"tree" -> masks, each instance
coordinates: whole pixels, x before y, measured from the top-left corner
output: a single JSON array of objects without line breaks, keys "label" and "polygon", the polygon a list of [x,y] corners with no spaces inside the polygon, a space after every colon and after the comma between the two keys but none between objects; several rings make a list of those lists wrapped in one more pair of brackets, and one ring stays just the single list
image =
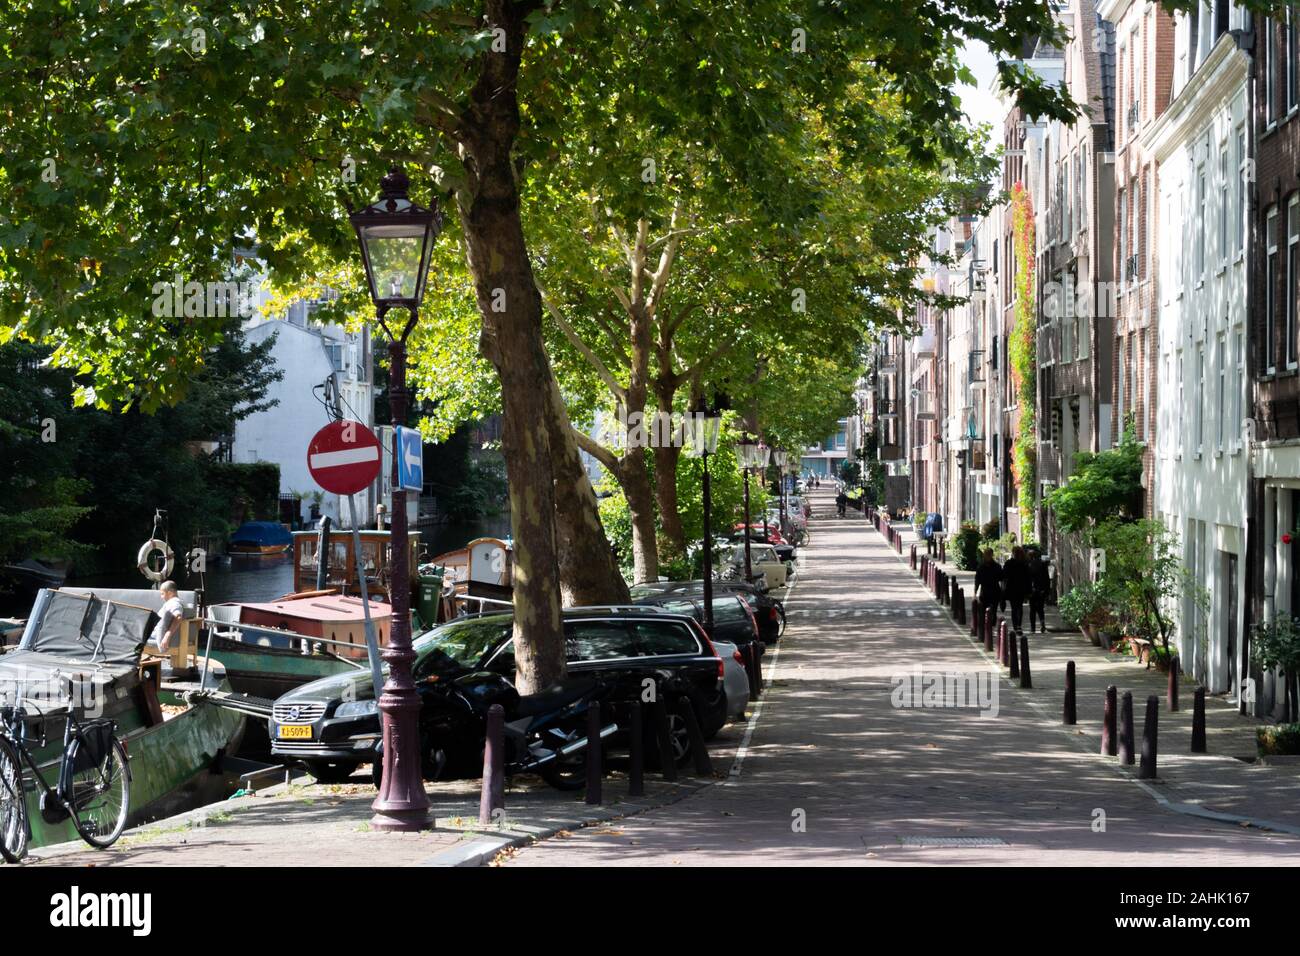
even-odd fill
[{"label": "tree", "polygon": [[1066,483],[1054,489],[1045,499],[1045,503],[1055,513],[1060,528],[1067,533],[1081,531],[1098,521],[1117,517],[1130,520],[1140,518],[1143,509],[1142,461],[1143,445],[1137,441],[1134,428],[1131,423],[1125,428],[1119,446],[1096,453],[1082,451],[1076,455],[1076,471]]},{"label": "tree", "polygon": [[[719,175],[780,181],[781,169],[765,147],[767,134],[792,124],[790,90],[817,104],[852,103],[857,63],[871,62],[900,93],[908,151],[933,160],[950,143],[961,115],[951,85],[970,76],[956,56],[963,35],[1014,55],[1027,39],[1061,33],[1050,7],[1036,0],[967,0],[941,5],[889,0],[831,5],[783,0],[608,5],[590,0],[485,0],[480,4],[400,0],[282,5],[274,0],[150,0],[126,6],[90,0],[32,0],[0,10],[3,86],[11,94],[0,117],[0,182],[9,200],[0,231],[0,308],[4,333],[53,343],[58,361],[93,377],[82,400],[155,409],[180,399],[198,362],[223,331],[210,314],[161,320],[146,309],[155,282],[179,273],[187,281],[221,280],[234,247],[254,241],[272,270],[300,276],[311,247],[325,248],[341,263],[355,257],[339,208],[354,171],[371,190],[390,159],[417,162],[453,197],[482,324],[479,347],[500,378],[515,547],[516,643],[522,691],[537,689],[564,672],[554,505],[587,504],[543,341],[541,304],[521,212],[520,169],[564,155],[566,131],[592,104],[634,91],[641,120],[650,131],[688,129],[729,158]],[[1065,96],[1025,68],[1003,64],[999,73],[1032,115],[1068,116]],[[590,160],[636,170],[644,157],[614,152]],[[595,530],[592,516],[576,511],[568,525],[575,540]],[[846,113],[864,130],[876,119],[864,102]],[[580,494],[557,497],[556,473]]]}]

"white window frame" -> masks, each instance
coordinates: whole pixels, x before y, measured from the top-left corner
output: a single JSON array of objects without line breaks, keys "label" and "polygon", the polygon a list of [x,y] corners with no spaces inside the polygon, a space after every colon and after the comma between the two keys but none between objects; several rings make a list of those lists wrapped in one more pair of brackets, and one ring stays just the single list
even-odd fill
[{"label": "white window frame", "polygon": [[[1203,396],[1198,394],[1195,402],[1194,415],[1194,432],[1196,441],[1194,455],[1194,459],[1201,459],[1204,453],[1205,426],[1204,415],[1205,402]],[[1197,368],[1195,377],[1195,381],[1203,385],[1205,380],[1205,347],[1203,342],[1197,344],[1196,353]]]},{"label": "white window frame", "polygon": [[1235,238],[1235,253],[1237,261],[1244,259],[1245,236],[1247,227],[1246,212],[1247,178],[1248,174],[1246,150],[1245,127],[1243,122],[1236,127],[1238,174],[1235,206],[1234,210],[1236,223]]},{"label": "white window frame", "polygon": [[1227,405],[1227,367],[1226,336],[1224,332],[1220,332],[1216,338],[1216,361],[1218,365],[1216,404],[1216,452],[1221,455],[1225,449]]},{"label": "white window frame", "polygon": [[1268,374],[1276,374],[1277,368],[1276,358],[1277,354],[1276,332],[1277,328],[1277,299],[1278,257],[1279,253],[1278,240],[1279,212],[1275,204],[1268,208],[1266,215],[1266,246],[1267,250],[1265,264],[1265,329],[1264,356]]},{"label": "white window frame", "polygon": [[1233,364],[1235,373],[1232,385],[1232,437],[1229,443],[1230,454],[1237,454],[1242,450],[1243,440],[1240,429],[1243,418],[1243,394],[1245,387],[1245,361],[1244,334],[1240,329],[1233,334],[1234,347]]},{"label": "white window frame", "polygon": [[1220,180],[1220,208],[1218,213],[1220,256],[1221,270],[1226,267],[1229,257],[1229,236],[1228,232],[1230,219],[1229,212],[1231,194],[1230,190],[1229,157],[1228,141],[1226,137],[1220,144],[1219,166]]},{"label": "white window frame", "polygon": [[1292,195],[1288,201],[1287,210],[1288,241],[1287,248],[1288,254],[1286,276],[1285,313],[1284,354],[1287,370],[1295,370],[1298,364],[1296,328],[1298,300],[1297,293],[1300,280],[1300,191]]}]

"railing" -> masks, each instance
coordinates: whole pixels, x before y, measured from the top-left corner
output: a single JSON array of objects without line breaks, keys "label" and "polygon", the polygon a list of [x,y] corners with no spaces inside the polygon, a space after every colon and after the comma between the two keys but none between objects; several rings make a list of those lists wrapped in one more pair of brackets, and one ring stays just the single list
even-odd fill
[{"label": "railing", "polygon": [[899,403],[893,399],[877,399],[875,403],[875,412],[878,417],[883,418],[897,417],[899,412],[898,407]]}]

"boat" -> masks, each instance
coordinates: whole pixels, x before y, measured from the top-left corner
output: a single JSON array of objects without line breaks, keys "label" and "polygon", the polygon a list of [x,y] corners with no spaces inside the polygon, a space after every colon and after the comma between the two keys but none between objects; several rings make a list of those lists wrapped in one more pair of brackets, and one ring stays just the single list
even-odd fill
[{"label": "boat", "polygon": [[[44,712],[46,745],[33,751],[36,762],[48,782],[56,779],[68,709],[65,686],[71,680],[73,712],[79,715],[112,717],[130,759],[131,791],[128,826],[135,826],[228,796],[236,788],[240,766],[237,757],[247,722],[246,715],[217,705],[207,694],[229,691],[229,684],[219,665],[207,668],[204,685],[170,675],[163,659],[143,656],[153,608],[63,590],[41,589],[18,646],[0,657],[0,696],[11,702],[21,697],[31,713]],[[27,781],[28,814],[35,848],[79,839],[71,820],[48,824],[41,815],[35,782]]]},{"label": "boat", "polygon": [[464,547],[435,556],[424,567],[441,574],[444,588],[443,601],[445,609],[442,618],[448,619],[466,611],[480,611],[488,609],[487,605],[507,605],[512,603],[512,545],[507,541],[493,537],[482,537],[470,541]]},{"label": "boat", "polygon": [[244,523],[230,535],[227,548],[228,553],[245,555],[282,554],[289,550],[293,543],[293,537],[290,531],[281,524],[269,521],[250,521]]},{"label": "boat", "polygon": [[[368,665],[368,650],[365,634],[365,607],[360,598],[327,590],[288,595],[271,602],[232,602],[208,607],[208,631],[205,656],[220,661],[234,691],[272,700],[303,683]],[[392,612],[390,604],[372,599],[369,603],[370,616],[380,648],[387,643]]]}]

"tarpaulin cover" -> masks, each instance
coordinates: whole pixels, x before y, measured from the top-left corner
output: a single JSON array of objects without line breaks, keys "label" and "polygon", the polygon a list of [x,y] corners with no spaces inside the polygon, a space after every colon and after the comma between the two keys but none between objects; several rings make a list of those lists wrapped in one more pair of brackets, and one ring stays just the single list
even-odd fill
[{"label": "tarpaulin cover", "polygon": [[92,595],[79,595],[61,591],[51,591],[43,604],[39,618],[33,617],[34,628],[29,625],[18,651],[31,651],[78,663],[134,667],[138,665],[147,634],[147,627],[152,613],[149,609],[105,601]]}]

